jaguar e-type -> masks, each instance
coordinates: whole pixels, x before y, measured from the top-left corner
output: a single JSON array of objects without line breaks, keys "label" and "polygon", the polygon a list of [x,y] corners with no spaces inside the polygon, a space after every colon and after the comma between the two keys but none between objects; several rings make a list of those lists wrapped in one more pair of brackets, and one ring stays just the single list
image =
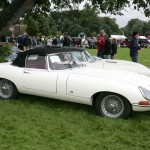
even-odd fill
[{"label": "jaguar e-type", "polygon": [[[91,68],[98,68],[96,69],[102,68],[106,70],[115,70],[117,69],[122,70],[126,70],[131,72],[135,72],[136,73],[145,75],[150,77],[150,68],[147,67],[141,64],[132,62],[131,61],[121,60],[106,59],[102,59],[98,57],[93,56],[86,50],[82,48],[77,48],[73,50],[77,52],[73,52],[74,58],[76,57],[81,63],[86,65],[86,67]],[[67,47],[65,48],[69,50],[67,51],[72,51],[72,49],[71,47]]]},{"label": "jaguar e-type", "polygon": [[12,63],[10,62],[0,63],[0,99],[14,99],[18,97],[19,93],[27,94],[56,99],[84,104],[93,106],[98,114],[102,116],[113,118],[126,118],[130,115],[132,111],[150,111],[150,78],[146,76],[133,73],[128,71],[118,70],[92,69],[85,67],[73,58],[76,51],[73,47],[71,52],[70,52],[64,48],[52,47],[47,48],[38,48],[19,53],[17,57]]}]

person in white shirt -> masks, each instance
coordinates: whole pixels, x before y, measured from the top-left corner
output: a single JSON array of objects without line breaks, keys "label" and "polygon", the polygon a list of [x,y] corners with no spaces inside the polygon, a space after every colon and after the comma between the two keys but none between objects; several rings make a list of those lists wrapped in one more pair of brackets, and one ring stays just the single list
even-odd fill
[{"label": "person in white shirt", "polygon": [[49,38],[47,40],[47,45],[52,45],[52,40],[53,39]]}]

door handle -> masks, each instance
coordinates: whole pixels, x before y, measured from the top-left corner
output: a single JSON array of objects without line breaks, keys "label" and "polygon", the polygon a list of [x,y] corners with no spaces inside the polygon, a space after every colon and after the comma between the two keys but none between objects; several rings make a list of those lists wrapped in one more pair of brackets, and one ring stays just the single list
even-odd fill
[{"label": "door handle", "polygon": [[24,71],[24,73],[29,74],[31,73],[28,71]]}]

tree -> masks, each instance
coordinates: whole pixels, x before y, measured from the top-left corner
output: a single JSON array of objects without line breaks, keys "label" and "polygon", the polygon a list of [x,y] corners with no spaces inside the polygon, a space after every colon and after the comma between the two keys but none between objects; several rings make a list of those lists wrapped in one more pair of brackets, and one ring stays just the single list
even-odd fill
[{"label": "tree", "polygon": [[48,18],[45,18],[43,24],[42,23],[42,28],[41,33],[46,36],[49,36],[50,34],[50,28],[48,20]]},{"label": "tree", "polygon": [[32,36],[37,36],[38,32],[39,28],[38,30],[38,22],[34,20],[31,18],[29,18],[27,24],[27,33]]},{"label": "tree", "polygon": [[109,36],[113,34],[120,34],[121,32],[118,25],[117,26],[116,19],[107,17],[100,17],[99,20],[99,29],[98,27],[99,31],[103,29],[106,33],[107,35],[108,33],[108,37]]},{"label": "tree", "polygon": [[28,25],[27,26],[27,27],[32,28],[30,24],[28,23],[32,21],[33,26],[34,24],[33,31],[33,32],[31,31],[30,32],[29,34],[31,35],[30,33],[32,32],[32,34],[35,30],[36,31],[35,34],[36,36],[38,31],[40,33],[43,35],[48,36],[53,35],[53,36],[57,34],[57,27],[54,20],[53,19],[50,15],[41,13],[35,14],[35,13],[31,15],[30,14],[26,15],[24,19],[23,18],[23,23]]},{"label": "tree", "polygon": [[129,36],[130,37],[134,31],[140,32],[138,33],[141,35],[143,35],[142,28],[143,30],[143,21],[142,21],[138,19],[130,19],[132,20],[128,21],[128,23],[125,28],[126,28],[127,34],[126,32],[127,36]]},{"label": "tree", "polygon": [[97,9],[87,6],[82,10],[72,10],[57,12],[55,11],[51,13],[52,18],[54,19],[57,27],[59,28],[56,28],[62,32],[62,33],[67,31],[69,27],[75,25],[73,24],[77,24],[83,27],[83,29],[87,36],[92,36],[92,33],[98,33],[100,29],[98,28],[107,28],[108,34],[115,34],[120,33],[119,27],[116,23],[116,21],[117,20],[106,17],[103,18],[98,16],[99,12],[98,13]]},{"label": "tree", "polygon": [[57,33],[57,27],[52,17],[50,16],[48,16],[49,25],[50,29],[50,35],[55,36]]},{"label": "tree", "polygon": [[[49,12],[50,11],[50,7],[53,3],[54,8],[59,8],[57,9],[66,8],[73,8],[77,9],[80,3],[84,1],[85,0],[62,0],[64,1],[58,0],[54,0],[50,2],[49,0],[5,0],[1,0],[0,3],[0,7],[2,11],[0,13],[0,31],[1,31],[3,27],[8,27],[13,24],[28,11],[36,12],[43,11]],[[106,13],[111,12],[109,13],[117,14],[117,13],[121,14],[121,9],[127,6],[130,7],[131,3],[134,7],[134,9],[144,8],[143,9],[146,16],[150,16],[150,8],[149,10],[150,5],[150,1],[148,0],[131,0],[133,1],[127,0],[118,0],[114,1],[110,0],[89,0],[87,1],[92,3],[90,4],[95,7],[101,11],[102,12]],[[87,2],[85,5],[89,5]]]},{"label": "tree", "polygon": [[69,27],[67,31],[68,33],[71,37],[77,37],[80,32],[84,32],[84,31],[83,27],[77,24],[72,25],[71,27]]},{"label": "tree", "polygon": [[150,35],[150,21],[146,22],[143,22],[143,27],[142,32],[143,30],[143,35],[147,36]]},{"label": "tree", "polygon": [[73,24],[72,20],[69,20],[69,18],[65,18],[61,23],[60,21],[60,31],[63,33],[67,31],[69,27],[71,27]]},{"label": "tree", "polygon": [[88,37],[92,36],[92,34],[91,29],[87,27],[87,29],[85,26],[84,31],[85,35]]},{"label": "tree", "polygon": [[[0,5],[2,6],[0,7],[4,9],[0,12],[0,32],[5,26],[5,28],[8,27],[16,22],[20,19],[20,17],[24,15],[26,11],[31,10],[33,8],[34,4],[34,0],[12,0],[12,1],[9,5],[8,3],[6,9],[4,5]],[[6,0],[2,0],[2,2],[8,1],[7,2],[9,1]]]},{"label": "tree", "polygon": [[99,15],[98,17],[99,12],[97,12],[97,9],[89,7],[88,5],[87,7],[86,7],[81,11],[79,12],[80,14],[79,20],[78,25],[79,23],[82,27],[87,28],[88,28],[92,31],[90,32],[98,32],[99,26],[100,26],[99,21]]},{"label": "tree", "polygon": [[125,27],[124,27],[120,29],[122,34],[129,38],[130,37],[129,34],[128,29]]}]

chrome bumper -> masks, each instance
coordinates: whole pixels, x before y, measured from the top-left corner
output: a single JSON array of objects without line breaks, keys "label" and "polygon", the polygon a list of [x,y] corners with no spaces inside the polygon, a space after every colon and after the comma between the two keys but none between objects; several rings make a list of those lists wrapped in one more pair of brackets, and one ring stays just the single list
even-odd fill
[{"label": "chrome bumper", "polygon": [[150,111],[150,105],[142,105],[136,104],[132,104],[132,107],[133,111]]}]

